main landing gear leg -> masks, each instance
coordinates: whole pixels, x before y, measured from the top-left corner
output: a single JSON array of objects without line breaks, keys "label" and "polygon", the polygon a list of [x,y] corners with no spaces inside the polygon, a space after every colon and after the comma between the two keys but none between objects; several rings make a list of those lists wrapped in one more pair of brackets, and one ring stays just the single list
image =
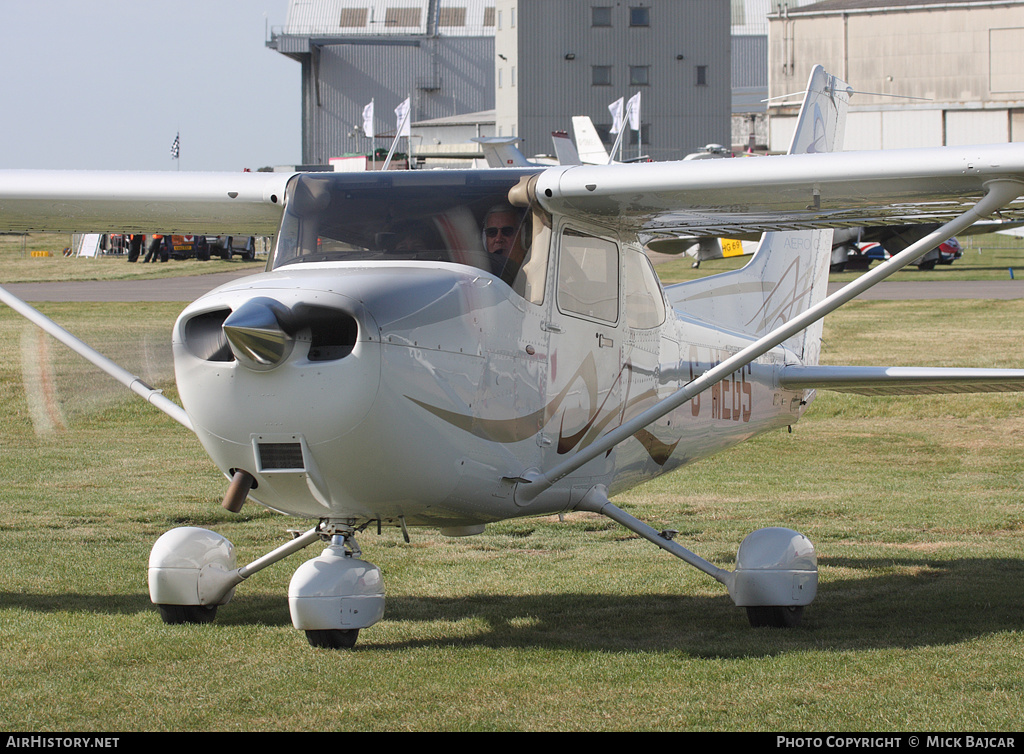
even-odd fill
[{"label": "main landing gear leg", "polygon": [[806,537],[790,529],[768,528],[755,531],[743,540],[737,554],[736,571],[730,572],[718,567],[672,541],[675,532],[660,532],[620,509],[608,501],[606,488],[600,485],[591,489],[575,509],[601,513],[724,584],[736,605],[747,608],[748,620],[753,627],[793,627],[799,624],[804,607],[816,597],[817,579],[817,561],[813,546]]}]

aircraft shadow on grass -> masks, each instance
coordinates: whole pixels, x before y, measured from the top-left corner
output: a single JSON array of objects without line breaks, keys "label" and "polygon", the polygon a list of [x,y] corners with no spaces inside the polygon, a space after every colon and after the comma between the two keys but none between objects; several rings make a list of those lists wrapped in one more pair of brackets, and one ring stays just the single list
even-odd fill
[{"label": "aircraft shadow on grass", "polygon": [[[448,626],[444,637],[376,642],[372,631],[367,631],[361,649],[387,650],[416,646],[542,647],[602,651],[675,651],[700,656],[730,657],[783,654],[791,651],[908,648],[949,644],[1020,628],[1019,585],[1024,574],[1024,561],[1007,558],[948,560],[930,558],[898,557],[889,559],[821,558],[825,578],[814,606],[806,611],[802,626],[795,630],[759,629],[757,642],[752,645],[745,615],[734,607],[727,595],[559,593],[524,595],[475,593],[460,597],[389,597],[387,623],[482,621],[488,628],[465,636]],[[154,622],[160,618],[146,595],[3,593],[0,598],[3,607],[43,613],[72,612],[124,615],[153,611]],[[286,626],[290,621],[287,603],[278,596],[251,592],[237,596],[205,630],[252,625]],[[904,572],[828,579],[831,567],[863,571],[892,568]]]}]

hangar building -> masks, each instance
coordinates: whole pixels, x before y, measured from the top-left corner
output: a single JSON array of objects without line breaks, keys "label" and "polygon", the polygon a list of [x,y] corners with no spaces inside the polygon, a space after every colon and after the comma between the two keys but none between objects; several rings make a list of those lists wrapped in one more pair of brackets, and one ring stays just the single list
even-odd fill
[{"label": "hangar building", "polygon": [[802,90],[812,66],[819,63],[849,83],[857,93],[851,99],[844,146],[850,150],[995,143],[1024,140],[1024,0],[956,0],[948,3],[925,0],[825,0],[795,8],[782,5],[769,18],[770,149],[784,151],[793,131],[797,106],[779,103],[773,98]]}]

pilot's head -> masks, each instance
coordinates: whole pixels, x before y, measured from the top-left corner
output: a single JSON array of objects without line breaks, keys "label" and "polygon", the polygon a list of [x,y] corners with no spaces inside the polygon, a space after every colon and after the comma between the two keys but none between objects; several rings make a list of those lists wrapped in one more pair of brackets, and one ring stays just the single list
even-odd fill
[{"label": "pilot's head", "polygon": [[525,248],[522,237],[524,230],[522,213],[511,206],[505,205],[498,205],[490,209],[484,219],[483,228],[484,244],[488,253],[500,255],[520,263],[525,255]]}]

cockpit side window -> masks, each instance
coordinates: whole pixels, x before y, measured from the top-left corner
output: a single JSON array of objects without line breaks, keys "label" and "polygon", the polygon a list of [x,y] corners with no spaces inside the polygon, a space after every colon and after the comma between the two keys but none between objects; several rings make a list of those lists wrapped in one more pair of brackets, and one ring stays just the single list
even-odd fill
[{"label": "cockpit side window", "polygon": [[666,308],[662,289],[648,257],[637,249],[625,249],[625,303],[626,321],[629,326],[636,329],[648,329],[660,326],[666,319]]},{"label": "cockpit side window", "polygon": [[618,316],[619,266],[619,249],[615,242],[587,234],[567,227],[562,233],[560,240],[557,287],[558,306],[564,312],[611,323],[617,322]]}]

